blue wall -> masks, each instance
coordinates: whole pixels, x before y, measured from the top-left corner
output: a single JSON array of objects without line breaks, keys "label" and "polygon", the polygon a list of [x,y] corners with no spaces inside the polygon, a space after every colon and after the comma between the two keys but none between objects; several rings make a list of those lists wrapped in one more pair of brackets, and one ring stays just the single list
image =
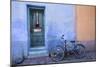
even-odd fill
[{"label": "blue wall", "polygon": [[19,57],[21,56],[21,52],[24,52],[24,56],[27,56],[28,54],[29,44],[28,29],[27,14],[27,5],[45,6],[45,25],[44,23],[45,27],[45,46],[47,50],[49,45],[50,45],[50,41],[54,41],[54,39],[56,43],[56,40],[60,39],[61,35],[63,34],[65,35],[65,39],[70,40],[75,40],[76,35],[74,34],[76,34],[75,31],[75,6],[73,5],[56,4],[42,3],[22,2],[12,1],[12,26],[11,24],[12,28],[12,53],[13,57],[12,55],[13,58]]}]

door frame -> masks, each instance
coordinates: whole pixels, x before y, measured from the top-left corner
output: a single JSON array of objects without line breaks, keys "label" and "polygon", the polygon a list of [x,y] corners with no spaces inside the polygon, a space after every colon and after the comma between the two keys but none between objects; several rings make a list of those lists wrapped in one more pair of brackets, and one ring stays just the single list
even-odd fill
[{"label": "door frame", "polygon": [[[41,6],[33,5],[27,5],[27,28],[28,32],[27,30],[28,34],[28,51],[29,51],[35,48],[35,49],[38,48],[36,49],[43,48],[45,49],[46,45],[45,44],[45,6]],[[30,45],[30,41],[31,43],[30,38],[30,17],[29,12],[30,10],[28,9],[43,9],[44,11],[44,23],[43,21],[44,27],[43,26],[44,30],[44,46],[42,47],[35,47],[31,48]]]}]

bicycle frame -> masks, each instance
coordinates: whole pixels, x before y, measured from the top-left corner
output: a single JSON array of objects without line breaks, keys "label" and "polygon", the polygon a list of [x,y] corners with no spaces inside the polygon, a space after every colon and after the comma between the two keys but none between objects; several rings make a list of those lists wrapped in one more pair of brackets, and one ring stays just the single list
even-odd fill
[{"label": "bicycle frame", "polygon": [[[59,61],[62,60],[65,57],[66,57],[65,54],[67,54],[67,56],[71,54],[75,55],[75,57],[78,57],[78,55],[80,56],[80,55],[86,55],[84,54],[85,46],[83,44],[79,43],[79,41],[68,41],[64,39],[64,35],[62,35],[61,39],[63,40],[64,43],[63,48],[61,46],[58,45],[58,46],[55,47],[55,48],[52,48],[53,49],[53,53],[50,53],[50,56],[54,61]],[[60,55],[61,57],[60,58],[57,58]],[[62,51],[57,51],[58,49]],[[84,49],[81,51],[81,49]],[[52,54],[54,54],[53,56]],[[61,56],[60,54],[62,54]],[[56,57],[57,59],[55,59]],[[61,52],[62,52],[62,53]],[[54,57],[55,56],[55,57]]]}]

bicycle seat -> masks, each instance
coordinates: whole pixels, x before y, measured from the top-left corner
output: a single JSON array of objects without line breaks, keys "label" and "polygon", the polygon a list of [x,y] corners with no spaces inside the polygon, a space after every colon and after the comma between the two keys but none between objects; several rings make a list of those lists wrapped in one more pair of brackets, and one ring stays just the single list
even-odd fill
[{"label": "bicycle seat", "polygon": [[73,40],[69,42],[74,43],[77,41]]}]

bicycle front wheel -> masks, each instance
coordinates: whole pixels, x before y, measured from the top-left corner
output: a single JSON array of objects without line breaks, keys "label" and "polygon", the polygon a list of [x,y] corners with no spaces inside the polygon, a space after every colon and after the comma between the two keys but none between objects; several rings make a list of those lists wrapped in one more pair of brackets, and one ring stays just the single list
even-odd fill
[{"label": "bicycle front wheel", "polygon": [[59,47],[56,47],[52,49],[50,53],[50,56],[53,61],[59,61],[63,60],[64,56],[64,52],[63,48]]}]

